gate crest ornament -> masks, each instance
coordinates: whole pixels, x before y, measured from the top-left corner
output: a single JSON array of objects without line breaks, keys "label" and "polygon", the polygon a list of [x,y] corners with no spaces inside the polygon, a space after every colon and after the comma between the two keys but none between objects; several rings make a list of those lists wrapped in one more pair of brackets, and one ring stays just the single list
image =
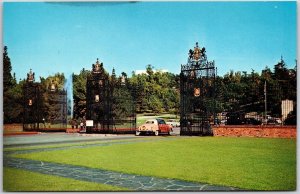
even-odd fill
[{"label": "gate crest ornament", "polygon": [[200,59],[201,55],[201,52],[198,45],[198,42],[196,42],[196,46],[194,48],[194,53],[193,51],[194,55],[193,56],[194,60],[196,60],[196,61]]},{"label": "gate crest ornament", "polygon": [[97,58],[96,64],[93,64],[92,67],[92,72],[98,74],[98,73],[102,73],[103,69],[103,63],[99,63],[99,59]]},{"label": "gate crest ornament", "polygon": [[194,96],[196,97],[200,96],[200,88],[194,88]]},{"label": "gate crest ornament", "polygon": [[31,71],[33,70],[31,68],[29,73],[27,73],[27,81],[30,82],[34,82],[35,80],[34,75],[35,77],[35,73]]}]

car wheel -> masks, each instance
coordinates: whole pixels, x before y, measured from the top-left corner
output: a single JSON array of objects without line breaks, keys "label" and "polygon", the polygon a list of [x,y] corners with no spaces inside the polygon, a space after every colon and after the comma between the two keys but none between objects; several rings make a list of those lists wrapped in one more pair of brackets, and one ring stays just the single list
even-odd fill
[{"label": "car wheel", "polygon": [[155,136],[158,136],[159,135],[159,131],[155,131]]},{"label": "car wheel", "polygon": [[136,136],[139,136],[140,134],[140,132],[138,131],[136,131]]}]

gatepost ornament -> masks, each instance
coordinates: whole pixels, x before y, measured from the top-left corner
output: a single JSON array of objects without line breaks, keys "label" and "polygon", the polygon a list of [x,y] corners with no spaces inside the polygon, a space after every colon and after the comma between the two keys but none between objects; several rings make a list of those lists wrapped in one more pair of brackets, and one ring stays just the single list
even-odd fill
[{"label": "gatepost ornament", "polygon": [[194,96],[196,97],[200,96],[200,88],[194,88]]},{"label": "gatepost ornament", "polygon": [[27,73],[27,81],[32,82],[34,81],[34,77],[35,73],[31,71],[33,70],[31,68],[29,73]]},{"label": "gatepost ornament", "polygon": [[95,95],[95,102],[99,102],[100,98],[99,100],[99,95]]},{"label": "gatepost ornament", "polygon": [[199,60],[201,55],[201,52],[198,46],[198,42],[196,42],[196,47],[194,47],[194,54],[193,52],[194,55],[193,56],[195,60]]}]

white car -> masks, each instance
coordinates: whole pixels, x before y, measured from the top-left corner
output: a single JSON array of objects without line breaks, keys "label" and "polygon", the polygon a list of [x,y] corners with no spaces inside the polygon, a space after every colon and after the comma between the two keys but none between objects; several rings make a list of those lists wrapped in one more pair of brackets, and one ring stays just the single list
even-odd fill
[{"label": "white car", "polygon": [[172,127],[179,127],[180,126],[180,122],[179,122],[174,119],[170,119],[166,121],[166,124],[170,125]]},{"label": "white car", "polygon": [[142,133],[153,133],[157,136],[162,133],[169,134],[170,136],[170,131],[172,131],[172,127],[165,123],[166,122],[162,119],[158,119],[160,118],[156,119],[150,119],[146,121],[146,123],[138,127],[137,131],[136,129],[136,134],[137,136],[141,134]]}]

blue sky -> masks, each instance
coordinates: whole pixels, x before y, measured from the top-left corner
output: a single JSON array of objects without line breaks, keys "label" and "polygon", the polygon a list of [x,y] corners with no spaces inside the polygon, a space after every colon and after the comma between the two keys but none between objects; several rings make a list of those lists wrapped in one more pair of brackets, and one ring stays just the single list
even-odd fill
[{"label": "blue sky", "polygon": [[67,77],[73,72],[77,74],[82,68],[91,69],[97,58],[103,62],[105,68],[110,72],[114,66],[118,75],[123,71],[130,75],[132,71],[144,69],[147,64],[151,64],[157,69],[166,69],[174,73],[180,73],[180,64],[187,63],[188,51],[198,41],[200,46],[206,47],[208,60],[215,60],[219,75],[223,75],[231,70],[238,71],[246,71],[250,73],[252,69],[260,73],[265,66],[272,68],[280,60],[281,54],[289,68],[293,68],[295,64],[297,46],[296,21],[296,1],[292,2],[147,2],[129,3],[125,2],[63,3],[44,3],[5,2],[3,6],[3,44],[8,46],[8,53],[18,80],[25,77],[30,68],[39,76],[45,77],[63,71]]}]

